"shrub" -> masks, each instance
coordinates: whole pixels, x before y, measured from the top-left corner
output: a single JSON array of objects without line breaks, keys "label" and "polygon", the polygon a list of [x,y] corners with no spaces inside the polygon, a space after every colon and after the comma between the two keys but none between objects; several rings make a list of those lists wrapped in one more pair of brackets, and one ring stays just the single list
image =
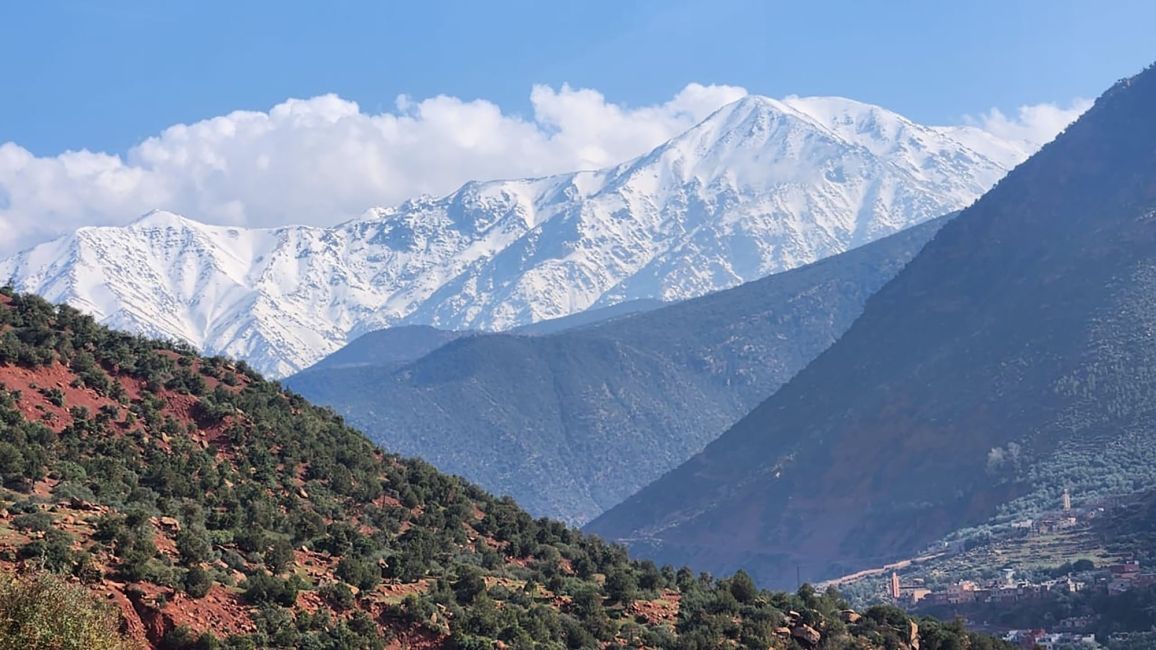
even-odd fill
[{"label": "shrub", "polygon": [[81,582],[87,584],[94,584],[99,582],[104,578],[103,573],[93,558],[92,554],[87,551],[81,551],[76,554],[73,570],[73,575],[80,579]]},{"label": "shrub", "polygon": [[216,650],[223,647],[211,632],[199,634],[185,627],[181,626],[175,628],[164,635],[157,646],[158,650]]},{"label": "shrub", "polygon": [[245,599],[251,603],[256,604],[276,603],[287,607],[295,604],[298,592],[303,585],[301,579],[295,575],[286,580],[282,580],[263,571],[259,571],[248,577],[242,585]]},{"label": "shrub", "polygon": [[345,557],[338,564],[336,570],[337,577],[346,582],[363,590],[373,589],[381,580],[381,570],[373,563],[367,560],[350,557]]},{"label": "shrub", "polygon": [[213,584],[212,578],[208,571],[198,566],[194,566],[185,574],[183,584],[185,590],[192,598],[201,598],[207,595]]},{"label": "shrub", "polygon": [[273,574],[280,574],[284,572],[294,564],[294,550],[292,544],[284,539],[276,539],[266,550],[264,554],[264,560],[267,567]]},{"label": "shrub", "polygon": [[52,529],[53,518],[49,513],[41,511],[31,513],[23,514],[13,517],[12,525],[19,530],[26,531],[46,532]]},{"label": "shrub", "polygon": [[483,576],[480,570],[474,567],[467,565],[460,570],[458,578],[454,581],[453,586],[456,598],[459,603],[466,604],[474,602],[478,596],[485,592],[486,586]]},{"label": "shrub", "polygon": [[629,606],[637,596],[637,584],[633,576],[628,571],[621,569],[615,569],[606,574],[605,588],[606,594],[611,602]]},{"label": "shrub", "polygon": [[31,541],[20,549],[20,556],[24,559],[35,560],[46,570],[59,573],[72,571],[74,562],[74,555],[71,549],[72,539],[70,535],[63,531],[52,529],[41,539]]},{"label": "shrub", "polygon": [[324,585],[319,591],[320,596],[332,607],[339,611],[344,611],[350,609],[355,603],[355,599],[353,594],[349,587],[343,582],[338,582]]},{"label": "shrub", "polygon": [[739,603],[748,604],[757,596],[758,590],[750,576],[745,571],[739,570],[729,579],[729,586],[731,593]]},{"label": "shrub", "polygon": [[118,632],[119,620],[115,610],[96,600],[81,587],[74,586],[49,573],[19,578],[0,577],[0,648],[22,648],[28,650],[128,650],[138,647]]},{"label": "shrub", "polygon": [[188,566],[208,561],[213,558],[213,549],[208,533],[203,527],[195,526],[190,526],[183,529],[177,534],[175,541],[182,563]]}]

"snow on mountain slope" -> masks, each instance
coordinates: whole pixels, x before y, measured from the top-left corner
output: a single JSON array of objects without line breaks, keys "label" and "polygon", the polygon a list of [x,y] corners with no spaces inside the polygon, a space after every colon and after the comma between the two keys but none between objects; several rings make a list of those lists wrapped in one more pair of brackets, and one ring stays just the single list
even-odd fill
[{"label": "snow on mountain slope", "polygon": [[396,324],[428,324],[449,329],[499,330],[633,299],[676,300],[700,295],[824,258],[969,204],[1032,150],[974,129],[924,127],[879,107],[840,98],[770,98],[749,96],[719,110],[695,127],[645,155],[612,168],[534,179],[469,183],[443,198],[422,197],[330,228],[296,227],[252,230],[207,225],[158,211],[125,228],[87,228],[0,261],[0,277],[14,279],[17,287],[83,308],[114,327],[186,340],[208,353],[232,354],[277,377],[302,369],[362,333]]}]

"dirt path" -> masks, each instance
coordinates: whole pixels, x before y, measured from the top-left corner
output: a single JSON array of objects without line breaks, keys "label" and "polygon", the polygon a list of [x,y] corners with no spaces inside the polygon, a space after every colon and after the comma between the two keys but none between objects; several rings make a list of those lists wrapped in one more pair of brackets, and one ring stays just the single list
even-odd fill
[{"label": "dirt path", "polygon": [[940,557],[947,554],[942,552],[903,560],[877,568],[867,569],[815,584],[815,588],[821,591],[831,586],[837,587],[845,583],[855,581],[863,578],[882,575],[888,572],[904,569],[912,565]]}]

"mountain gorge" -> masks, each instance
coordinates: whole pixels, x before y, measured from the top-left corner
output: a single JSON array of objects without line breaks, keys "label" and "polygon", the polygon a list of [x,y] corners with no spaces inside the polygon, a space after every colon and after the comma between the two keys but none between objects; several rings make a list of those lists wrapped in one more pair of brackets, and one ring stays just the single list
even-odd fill
[{"label": "mountain gorge", "polygon": [[788,584],[800,569],[812,579],[900,558],[961,527],[999,523],[1055,500],[1065,486],[1087,494],[1128,493],[1154,485],[1152,424],[1156,406],[1151,337],[1156,324],[1156,303],[1152,302],[1156,246],[1156,69],[1151,68],[1107,91],[1084,116],[946,226],[893,280],[868,300],[862,315],[833,346],[701,453],[587,526],[589,531],[627,542],[641,554],[715,570],[743,565],[765,584]]},{"label": "mountain gorge", "polygon": [[471,182],[444,198],[422,197],[331,228],[293,227],[259,230],[207,225],[159,211],[123,228],[86,228],[0,261],[0,275],[18,287],[79,308],[112,327],[187,342],[208,353],[240,357],[273,376],[285,376],[307,367],[363,333],[398,325],[430,325],[449,330],[500,330],[632,300],[681,300],[740,284],[836,254],[969,204],[1031,151],[1031,144],[1004,141],[974,128],[929,128],[878,107],[838,98],[770,98],[750,96],[717,111],[700,124],[641,157],[610,168],[535,179]]},{"label": "mountain gorge", "polygon": [[330,405],[386,448],[428,460],[442,470],[469,478],[494,493],[511,495],[532,513],[583,524],[692,456],[790,378],[842,334],[860,312],[867,298],[900,270],[944,224],[946,216],[822,261],[700,298],[544,335],[494,334],[458,338],[456,333],[394,328],[367,335],[309,369],[287,379],[285,384],[316,403]]}]

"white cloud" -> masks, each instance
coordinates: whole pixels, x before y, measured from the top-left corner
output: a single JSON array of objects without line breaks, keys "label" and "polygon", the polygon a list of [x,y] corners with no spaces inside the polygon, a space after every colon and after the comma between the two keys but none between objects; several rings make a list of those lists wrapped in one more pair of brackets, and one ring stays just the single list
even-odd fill
[{"label": "white cloud", "polygon": [[966,116],[965,121],[1003,139],[1015,141],[1022,141],[1038,147],[1051,141],[1061,131],[1091,107],[1093,101],[1079,97],[1065,106],[1053,103],[1044,103],[1020,106],[1014,116],[1008,116],[995,107],[978,116]]},{"label": "white cloud", "polygon": [[188,125],[175,125],[135,146],[124,157],[78,150],[40,158],[14,143],[0,144],[0,255],[87,225],[123,224],[154,208],[168,209],[203,221],[252,226],[269,226],[290,223],[329,224],[356,216],[371,206],[393,204],[422,193],[446,194],[468,180],[539,175],[610,165],[644,153],[704,118],[712,111],[747,94],[741,87],[690,84],[666,103],[640,107],[618,106],[594,90],[537,86],[530,95],[534,114],[528,118],[507,114],[492,102],[440,96],[418,101],[400,96],[394,111],[368,115],[355,103],[333,95],[287,100],[267,112],[239,111]]},{"label": "white cloud", "polygon": [[[438,96],[419,101],[399,96],[394,110],[376,114],[364,113],[357,104],[334,95],[288,100],[265,112],[239,111],[191,124],[177,124],[135,146],[123,156],[81,150],[39,158],[15,143],[0,144],[0,256],[86,225],[122,225],[153,209],[166,209],[208,222],[252,226],[270,226],[294,223],[325,225],[352,218],[372,206],[395,204],[419,194],[446,194],[471,179],[513,178],[608,166],[640,155],[693,125],[720,107],[747,94],[741,87],[690,84],[665,103],[636,107],[611,103],[597,90],[535,86],[530,94],[532,114],[526,117],[505,113],[493,102]],[[1048,104],[1021,107],[1014,118],[995,110],[965,120],[999,137],[1042,144],[1091,105],[1080,99],[1067,107]]]}]

